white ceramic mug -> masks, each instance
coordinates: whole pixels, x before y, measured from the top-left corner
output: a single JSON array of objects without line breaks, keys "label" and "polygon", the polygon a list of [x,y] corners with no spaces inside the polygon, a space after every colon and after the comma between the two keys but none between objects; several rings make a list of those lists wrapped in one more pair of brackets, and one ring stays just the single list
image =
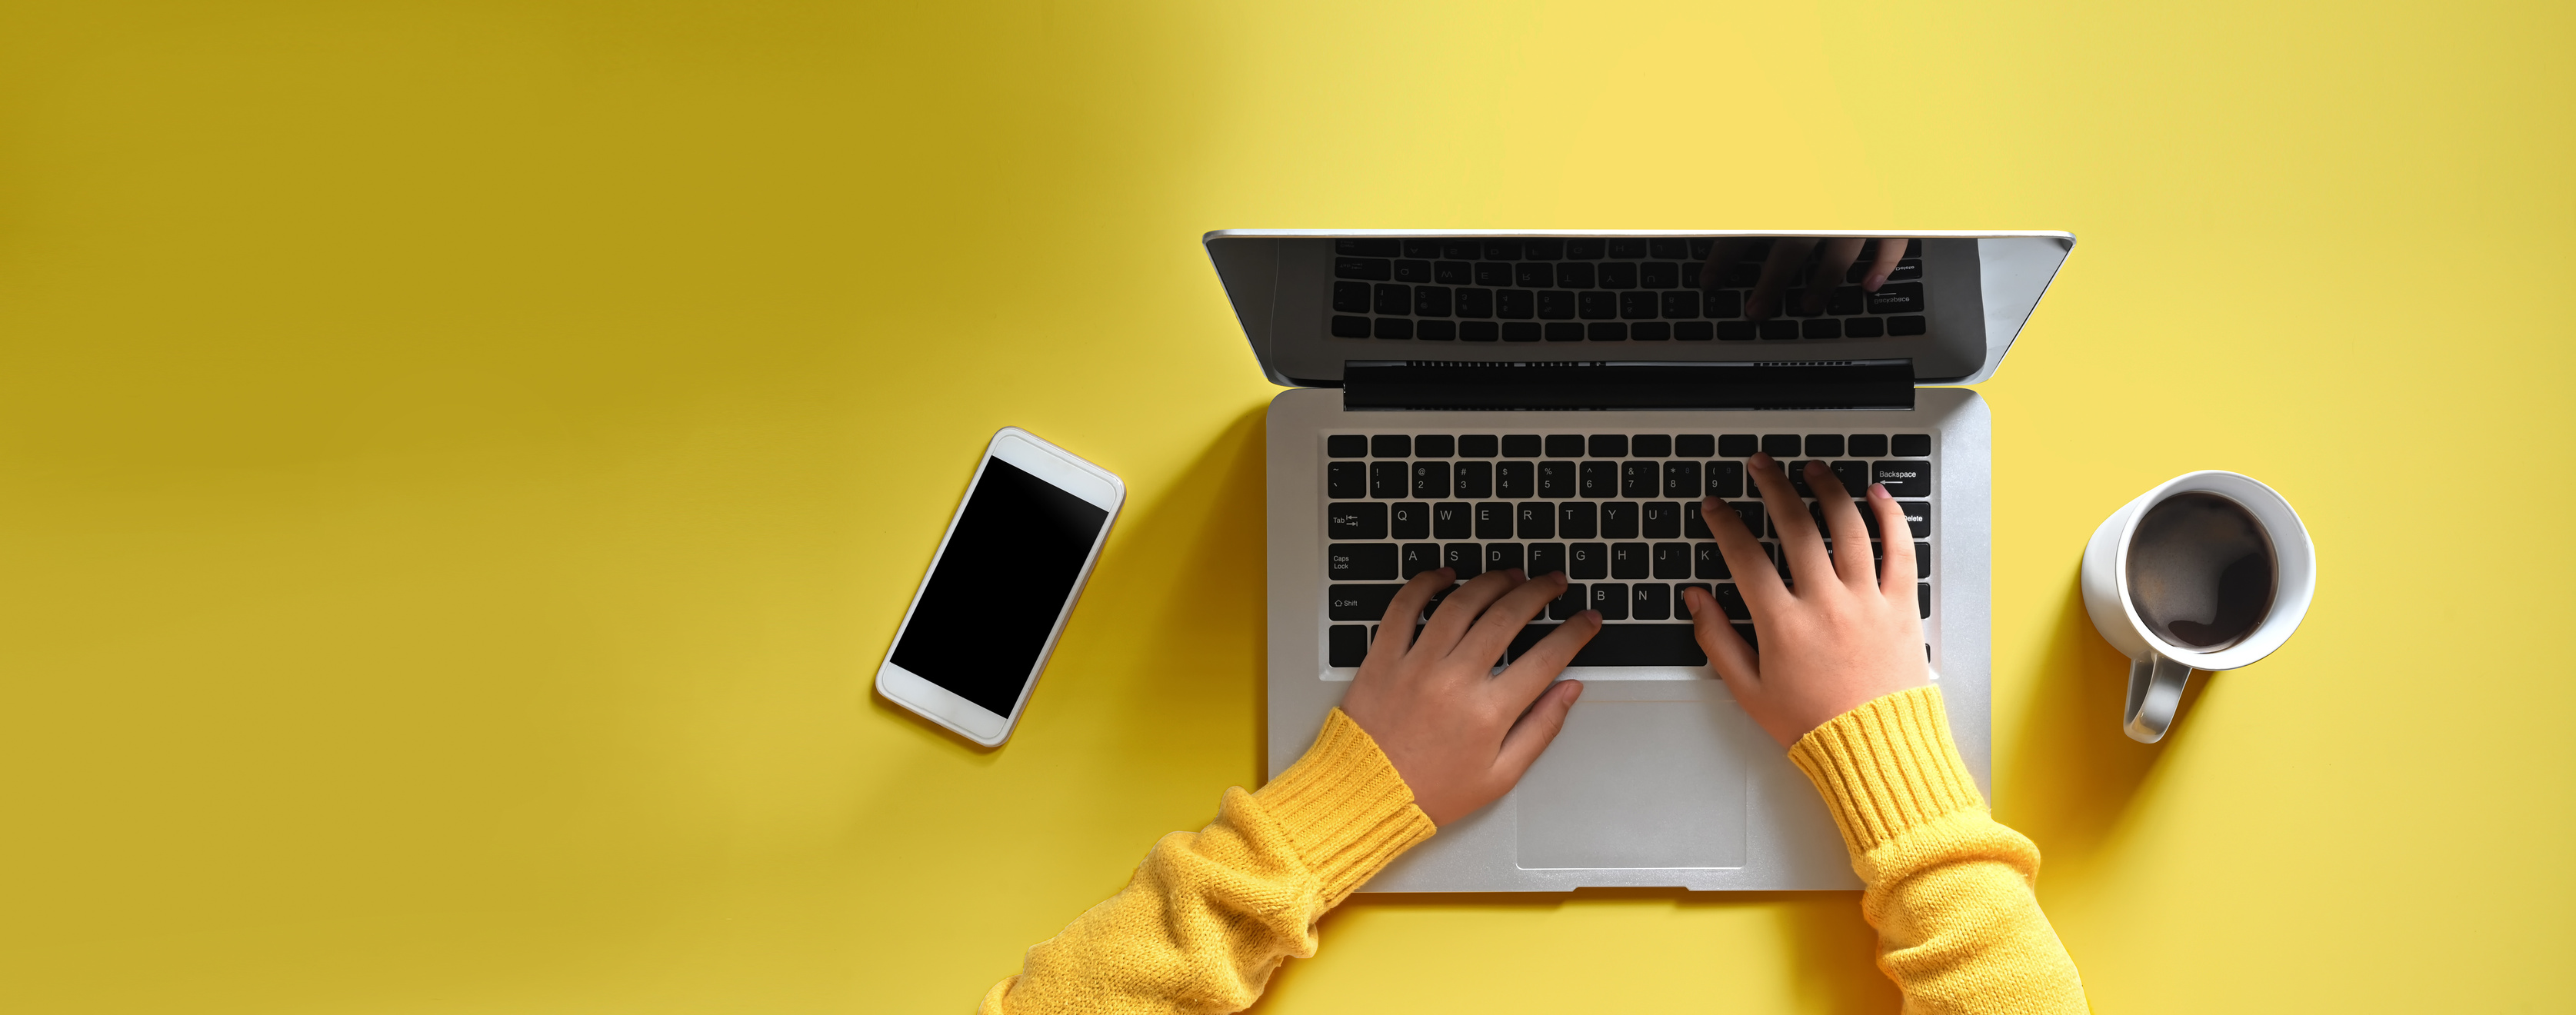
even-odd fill
[{"label": "white ceramic mug", "polygon": [[[2134,740],[2150,743],[2160,740],[2169,729],[2192,670],[2228,670],[2248,665],[2270,654],[2290,637],[2309,608],[2315,589],[2315,552],[2310,536],[2293,508],[2271,488],[2249,477],[2226,471],[2197,471],[2168,480],[2137,497],[2106,519],[2091,537],[2082,560],[2081,586],[2088,614],[2102,636],[2132,660],[2122,729]],[[2142,618],[2130,590],[2131,542],[2147,510],[2174,496],[2188,493],[2214,494],[2233,502],[2250,514],[2268,538],[2274,559],[2274,589],[2266,615],[2244,636],[2212,651],[2200,651],[2159,636]]]}]

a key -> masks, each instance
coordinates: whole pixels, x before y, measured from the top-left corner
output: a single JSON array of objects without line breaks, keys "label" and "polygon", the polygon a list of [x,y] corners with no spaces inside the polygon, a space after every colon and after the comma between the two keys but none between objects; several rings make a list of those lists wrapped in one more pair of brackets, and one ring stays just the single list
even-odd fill
[{"label": "a key", "polygon": [[1604,241],[1598,239],[1573,239],[1565,241],[1563,257],[1568,259],[1585,260],[1600,260],[1603,256]]},{"label": "a key", "polygon": [[1727,506],[1735,510],[1748,531],[1758,538],[1765,532],[1765,521],[1764,506],[1761,501],[1749,499],[1730,501]]},{"label": "a key", "polygon": [[1608,238],[1606,242],[1609,257],[1616,259],[1634,259],[1647,257],[1648,246],[1646,238]]},{"label": "a key", "polygon": [[1536,496],[1535,471],[1536,463],[1525,461],[1503,461],[1496,466],[1496,496],[1508,498],[1528,498]]},{"label": "a key", "polygon": [[1696,498],[1702,495],[1703,487],[1701,476],[1702,463],[1695,461],[1676,461],[1663,462],[1662,477],[1663,496],[1674,498]]},{"label": "a key", "polygon": [[1565,257],[1565,245],[1563,241],[1550,239],[1530,239],[1522,241],[1523,251],[1522,255],[1525,259],[1554,261]]},{"label": "a key", "polygon": [[1408,580],[1426,571],[1435,570],[1442,566],[1440,546],[1432,543],[1408,543],[1402,545],[1399,559],[1401,577]]},{"label": "a key", "polygon": [[1651,321],[1638,321],[1626,325],[1630,332],[1631,340],[1643,342],[1671,340],[1673,325],[1667,322]]},{"label": "a key", "polygon": [[1712,542],[1693,544],[1693,577],[1705,579],[1727,579],[1732,577],[1718,545]]},{"label": "a key", "polygon": [[1714,538],[1701,513],[1701,501],[1688,501],[1682,503],[1683,537],[1691,539],[1709,539]]},{"label": "a key", "polygon": [[1481,461],[1463,461],[1456,465],[1456,496],[1463,498],[1483,498],[1493,496],[1493,481],[1494,463]]},{"label": "a key", "polygon": [[1397,578],[1398,568],[1397,546],[1390,543],[1334,543],[1327,546],[1328,579],[1335,581],[1370,581]]},{"label": "a key", "polygon": [[1898,457],[1925,457],[1931,453],[1931,437],[1927,434],[1898,434],[1891,437],[1891,453]]},{"label": "a key", "polygon": [[1601,505],[1601,512],[1603,536],[1610,539],[1637,538],[1639,529],[1638,505],[1632,502],[1606,502]]},{"label": "a key", "polygon": [[1848,454],[1857,457],[1866,458],[1886,456],[1888,449],[1888,437],[1882,434],[1857,434],[1849,436],[1847,440]]},{"label": "a key", "polygon": [[1413,303],[1411,286],[1382,282],[1374,287],[1373,301],[1375,312],[1381,314],[1404,315],[1412,312]]},{"label": "a key", "polygon": [[1543,439],[1537,435],[1506,435],[1501,438],[1500,444],[1502,455],[1508,458],[1537,458],[1541,453]]},{"label": "a key", "polygon": [[1801,337],[1800,321],[1780,318],[1775,318],[1770,320],[1759,322],[1758,338],[1766,341],[1795,340]]},{"label": "a key", "polygon": [[1370,449],[1373,456],[1381,458],[1403,458],[1409,456],[1411,448],[1410,435],[1395,434],[1389,435],[1383,434],[1370,437]]},{"label": "a key", "polygon": [[1675,341],[1710,341],[1715,336],[1710,322],[1700,321],[1681,321],[1674,324]]},{"label": "a key", "polygon": [[1403,251],[1402,256],[1412,258],[1428,259],[1440,256],[1440,241],[1428,239],[1406,239],[1401,241]]},{"label": "a key", "polygon": [[1475,539],[1511,539],[1514,531],[1514,506],[1507,502],[1478,502],[1475,507]]},{"label": "a key", "polygon": [[1392,260],[1368,258],[1336,257],[1334,270],[1336,278],[1366,281],[1384,281],[1392,278]]},{"label": "a key", "polygon": [[1439,244],[1440,256],[1453,260],[1473,260],[1480,256],[1481,244],[1474,240],[1442,240]]},{"label": "a key", "polygon": [[1860,287],[1855,285],[1845,285],[1834,288],[1828,296],[1826,311],[1829,314],[1846,316],[1864,313],[1864,295]]},{"label": "a key", "polygon": [[1620,463],[1621,475],[1620,496],[1642,499],[1657,496],[1660,488],[1660,470],[1654,461],[1629,461]]},{"label": "a key", "polygon": [[1367,472],[1366,463],[1354,461],[1336,461],[1328,464],[1328,497],[1336,499],[1362,498],[1367,496]]},{"label": "a key", "polygon": [[1588,455],[1597,458],[1617,458],[1626,457],[1628,453],[1628,439],[1626,435],[1618,434],[1597,434],[1588,438],[1587,445]]},{"label": "a key", "polygon": [[1415,337],[1424,341],[1454,341],[1457,337],[1456,322],[1438,319],[1427,319],[1415,322]]},{"label": "a key", "polygon": [[1469,538],[1473,530],[1472,515],[1472,505],[1460,502],[1444,502],[1433,505],[1431,511],[1433,532],[1432,538],[1447,540]]},{"label": "a key", "polygon": [[1565,544],[1552,542],[1529,543],[1528,552],[1527,574],[1534,578],[1566,570],[1567,564]]},{"label": "a key", "polygon": [[1443,565],[1454,570],[1458,579],[1462,581],[1472,578],[1482,573],[1482,548],[1476,543],[1451,543],[1444,545]]},{"label": "a key", "polygon": [[1379,499],[1394,499],[1406,496],[1410,487],[1408,466],[1403,461],[1380,461],[1370,462],[1370,496]]},{"label": "a key", "polygon": [[1834,339],[1843,337],[1841,320],[1833,318],[1818,318],[1800,322],[1800,337],[1807,339]]},{"label": "a key", "polygon": [[1487,571],[1504,571],[1524,568],[1523,552],[1525,547],[1518,543],[1488,543],[1485,548],[1486,552],[1484,566]]},{"label": "a key", "polygon": [[1650,549],[1646,543],[1620,542],[1610,544],[1610,568],[1612,577],[1626,579],[1648,577],[1651,572]]},{"label": "a key", "polygon": [[1786,475],[1796,493],[1801,497],[1814,497],[1815,494],[1806,481],[1806,467],[1811,460],[1797,460],[1784,463]]},{"label": "a key", "polygon": [[1608,553],[1606,544],[1594,542],[1577,542],[1568,544],[1568,558],[1567,571],[1570,578],[1577,580],[1599,579],[1607,576]]},{"label": "a key", "polygon": [[1615,342],[1628,340],[1627,324],[1614,321],[1597,321],[1586,325],[1586,335],[1592,342]]},{"label": "a key", "polygon": [[1707,462],[1705,495],[1733,499],[1744,495],[1744,463],[1740,461],[1722,460]]},{"label": "a key", "polygon": [[1445,498],[1452,495],[1451,466],[1449,462],[1417,461],[1412,464],[1412,496],[1420,498]]},{"label": "a key", "polygon": [[1341,255],[1390,258],[1401,255],[1401,244],[1395,239],[1357,238],[1344,238],[1335,240],[1335,253]]},{"label": "a key", "polygon": [[1333,584],[1328,586],[1328,618],[1335,621],[1377,621],[1383,618],[1396,592],[1402,588],[1402,584]]},{"label": "a key", "polygon": [[1892,497],[1928,497],[1931,492],[1931,471],[1929,461],[1884,460],[1872,463],[1872,479],[1885,486]]},{"label": "a key", "polygon": [[1366,625],[1354,624],[1343,625],[1337,624],[1328,628],[1327,665],[1338,668],[1358,667],[1364,663],[1370,641],[1369,630]]},{"label": "a key", "polygon": [[1571,501],[1558,504],[1560,534],[1567,539],[1586,539],[1598,536],[1598,523],[1596,505],[1587,501]]},{"label": "a key", "polygon": [[1574,497],[1579,493],[1578,463],[1567,461],[1544,461],[1537,464],[1537,490],[1540,497],[1558,499]]},{"label": "a key", "polygon": [[[1589,606],[1600,613],[1604,620],[1628,620],[1628,585],[1621,583],[1605,583],[1591,584]],[[1606,627],[1601,633],[1607,633]]]},{"label": "a key", "polygon": [[1735,623],[1731,625],[1749,648],[1753,649],[1758,653],[1759,648],[1755,625],[1748,623]]},{"label": "a key", "polygon": [[1420,502],[1399,502],[1391,506],[1391,539],[1429,539],[1430,507]]},{"label": "a key", "polygon": [[1518,503],[1516,512],[1517,537],[1523,539],[1545,539],[1554,538],[1556,534],[1556,504],[1540,501]]},{"label": "a key", "polygon": [[1708,255],[1704,253],[1693,254],[1689,248],[1690,241],[1680,238],[1650,238],[1648,242],[1652,257],[1677,261],[1696,258],[1703,259]]},{"label": "a key", "polygon": [[[1743,293],[1738,290],[1722,290],[1706,291],[1703,296],[1702,312],[1706,317],[1714,319],[1729,319],[1741,317],[1742,313]],[[1750,322],[1734,322],[1745,326],[1749,332]],[[1748,339],[1752,337],[1749,333],[1741,337]]]},{"label": "a key", "polygon": [[[1459,587],[1458,582],[1435,588],[1418,617],[1422,621],[1428,621],[1436,612],[1442,603]],[[1419,632],[1419,626],[1417,626],[1417,636]]]},{"label": "a key", "polygon": [[1758,332],[1757,326],[1753,322],[1741,321],[1720,321],[1716,323],[1716,340],[1721,341],[1751,341],[1757,338]]},{"label": "a key", "polygon": [[[1917,539],[1929,537],[1929,501],[1898,501],[1897,505],[1907,521],[1911,536]],[[1874,536],[1879,536],[1877,518],[1875,511],[1864,511],[1862,517],[1869,533]]]},{"label": "a key", "polygon": [[1632,600],[1631,615],[1633,619],[1642,621],[1665,620],[1671,617],[1670,585],[1658,583],[1640,583],[1632,587]]},{"label": "a key", "polygon": [[1630,454],[1635,457],[1644,458],[1662,458],[1671,456],[1672,440],[1671,435],[1659,434],[1640,434],[1630,438]]},{"label": "a key", "polygon": [[1387,505],[1375,502],[1332,503],[1328,509],[1328,535],[1335,539],[1387,539]]},{"label": "a key", "polygon": [[1607,498],[1616,495],[1618,484],[1617,472],[1619,463],[1612,461],[1591,460],[1582,462],[1578,486],[1580,495],[1587,498]]},{"label": "a key", "polygon": [[1681,542],[1654,543],[1651,552],[1652,575],[1659,580],[1673,580],[1693,577],[1692,544]]}]

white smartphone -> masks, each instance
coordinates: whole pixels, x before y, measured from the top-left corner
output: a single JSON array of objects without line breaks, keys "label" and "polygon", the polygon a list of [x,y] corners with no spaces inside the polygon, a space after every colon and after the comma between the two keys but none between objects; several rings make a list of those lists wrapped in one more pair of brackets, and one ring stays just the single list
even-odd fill
[{"label": "white smartphone", "polygon": [[1090,573],[1125,497],[1119,477],[1014,426],[994,435],[875,679],[882,696],[982,746],[993,747],[1007,741]]}]

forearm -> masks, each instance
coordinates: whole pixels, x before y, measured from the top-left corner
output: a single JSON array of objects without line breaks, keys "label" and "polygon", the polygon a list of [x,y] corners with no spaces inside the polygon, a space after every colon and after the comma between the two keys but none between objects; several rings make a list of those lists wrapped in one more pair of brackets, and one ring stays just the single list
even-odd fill
[{"label": "forearm", "polygon": [[2086,1007],[2077,970],[2040,909],[2032,890],[2041,857],[2030,840],[1993,820],[1950,739],[1938,689],[1926,687],[1878,698],[1806,734],[1789,753],[1825,798],[1865,886],[1863,916],[1880,934],[1880,966],[1903,990],[1907,1012],[2085,1012]]},{"label": "forearm", "polygon": [[1295,765],[1255,793],[1229,789],[1216,821],[1197,833],[1173,833],[1160,840],[1125,887],[1028,952],[1022,973],[994,985],[980,1009],[989,1015],[1053,1012],[1233,1012],[1253,1004],[1284,959],[1314,955],[1318,919],[1402,851],[1432,834],[1433,826],[1375,742],[1337,710],[1329,717],[1314,747]]}]

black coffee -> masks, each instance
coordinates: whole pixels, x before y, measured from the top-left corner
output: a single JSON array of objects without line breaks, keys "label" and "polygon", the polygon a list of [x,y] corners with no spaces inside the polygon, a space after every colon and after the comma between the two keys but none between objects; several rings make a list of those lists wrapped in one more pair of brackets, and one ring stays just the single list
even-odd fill
[{"label": "black coffee", "polygon": [[2235,501],[2214,494],[2193,492],[2173,496],[2151,507],[2135,529],[2128,556],[2128,582],[2131,598],[2149,629],[2175,645],[2211,652],[2233,644],[2252,632],[2266,616],[2275,594],[2276,566],[2269,538],[2255,518]]}]

